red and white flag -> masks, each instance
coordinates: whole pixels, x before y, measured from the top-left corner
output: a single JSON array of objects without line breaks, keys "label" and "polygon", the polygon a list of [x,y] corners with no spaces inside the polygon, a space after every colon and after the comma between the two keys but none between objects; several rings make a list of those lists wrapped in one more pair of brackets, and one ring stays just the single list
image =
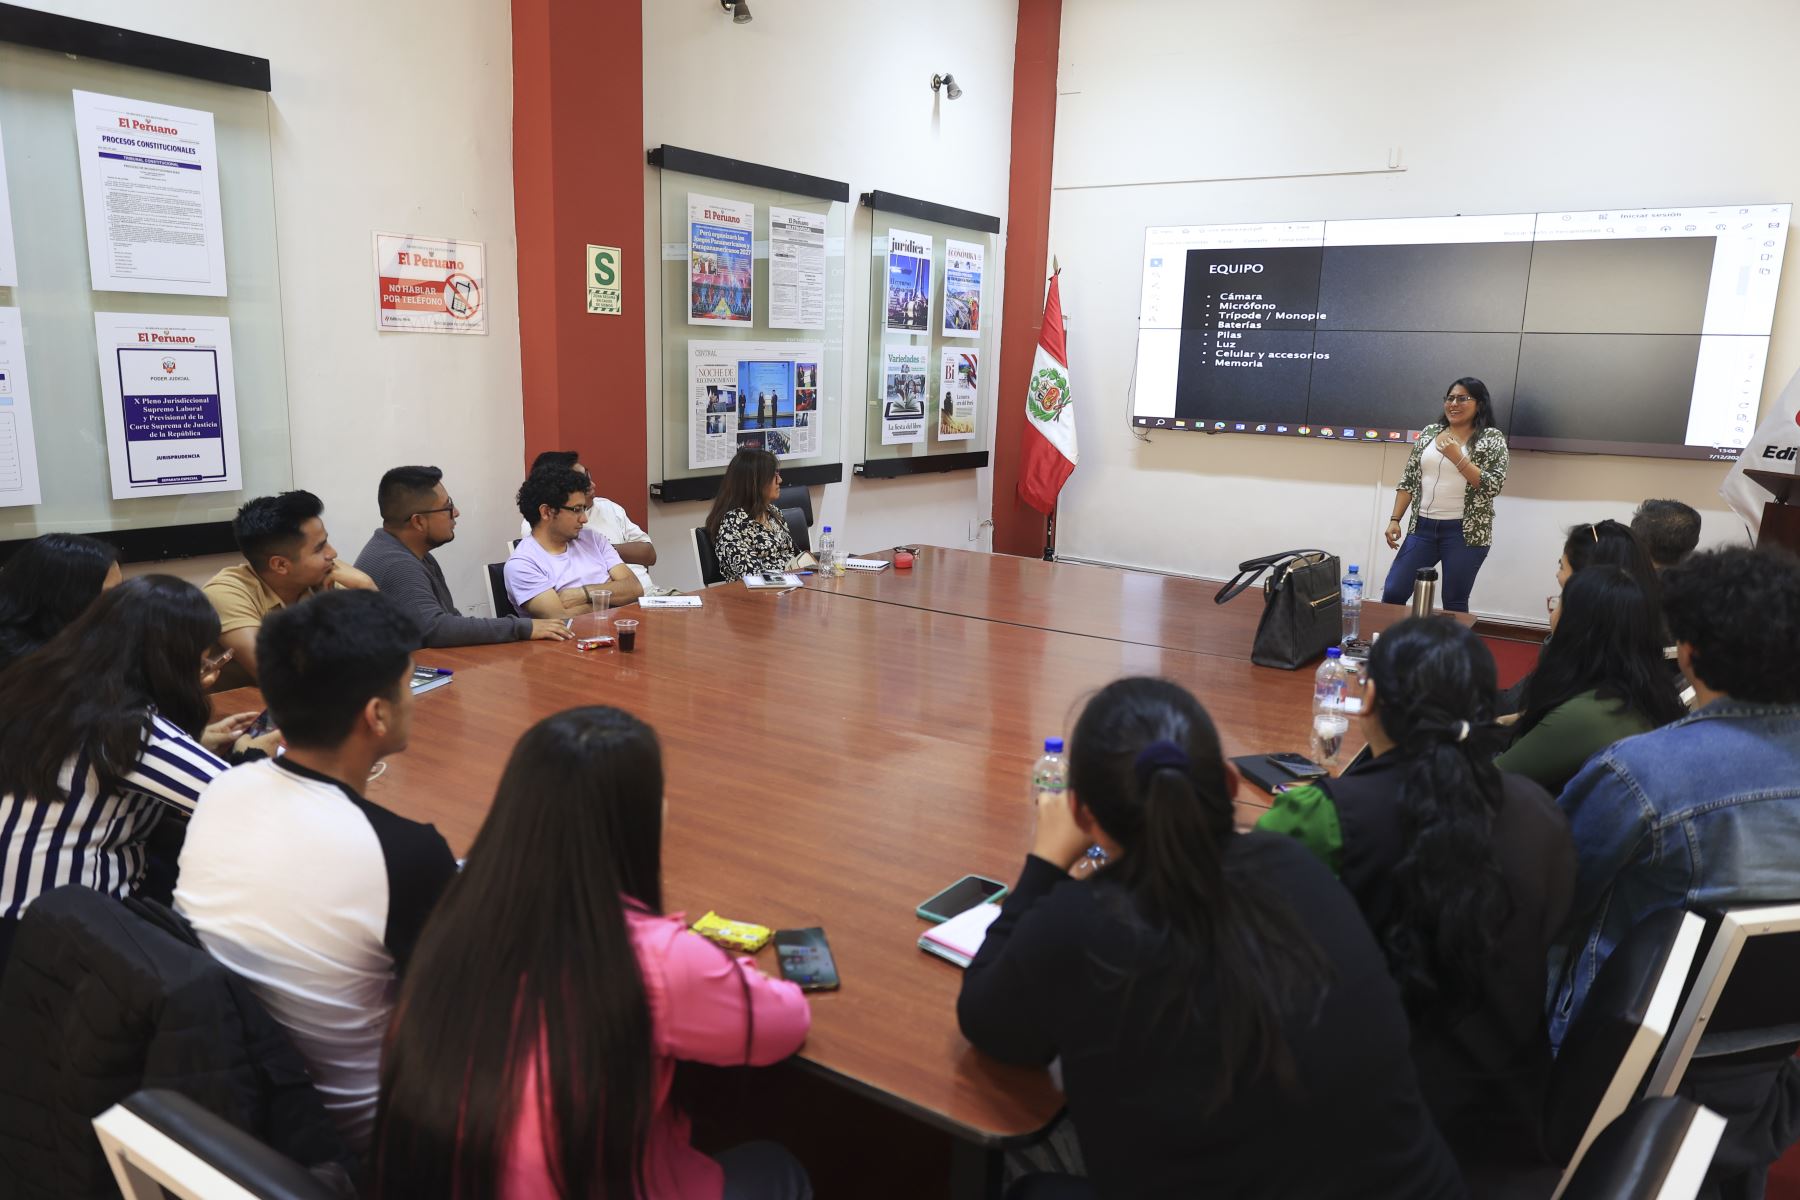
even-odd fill
[{"label": "red and white flag", "polygon": [[1020,500],[1046,515],[1054,511],[1059,491],[1079,460],[1067,361],[1065,333],[1060,301],[1058,272],[1050,278],[1040,335],[1026,399],[1027,423],[1022,438],[1020,475],[1016,491]]}]

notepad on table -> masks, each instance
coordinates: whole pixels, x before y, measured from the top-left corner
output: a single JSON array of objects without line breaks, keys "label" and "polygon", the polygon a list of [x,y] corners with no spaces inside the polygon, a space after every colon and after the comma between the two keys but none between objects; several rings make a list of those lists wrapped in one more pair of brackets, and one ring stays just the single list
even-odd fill
[{"label": "notepad on table", "polygon": [[651,609],[698,608],[702,607],[702,598],[697,596],[643,596],[637,602],[640,608]]},{"label": "notepad on table", "polygon": [[981,903],[931,928],[918,939],[919,948],[964,968],[968,966],[984,941],[988,928],[1000,913],[1001,905],[993,903]]},{"label": "notepad on table", "polygon": [[843,560],[844,567],[849,570],[876,572],[887,568],[892,565],[888,560],[848,557]]},{"label": "notepad on table", "polygon": [[802,587],[802,579],[794,573],[747,573],[743,578],[746,587],[750,589],[788,589]]}]

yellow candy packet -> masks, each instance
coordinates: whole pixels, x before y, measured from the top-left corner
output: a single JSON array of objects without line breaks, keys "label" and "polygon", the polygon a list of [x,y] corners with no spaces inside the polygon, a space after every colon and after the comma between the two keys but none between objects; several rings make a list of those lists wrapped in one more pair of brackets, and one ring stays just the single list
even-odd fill
[{"label": "yellow candy packet", "polygon": [[721,945],[747,953],[754,953],[767,943],[773,935],[770,928],[752,923],[731,920],[720,917],[714,911],[709,911],[691,926],[694,931]]}]

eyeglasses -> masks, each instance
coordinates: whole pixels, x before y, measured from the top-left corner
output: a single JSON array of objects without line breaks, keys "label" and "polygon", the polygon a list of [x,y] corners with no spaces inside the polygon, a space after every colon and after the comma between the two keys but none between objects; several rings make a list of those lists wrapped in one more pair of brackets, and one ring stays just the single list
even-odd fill
[{"label": "eyeglasses", "polygon": [[1453,395],[1444,397],[1445,404],[1476,403],[1475,398],[1471,396],[1457,396]]},{"label": "eyeglasses", "polygon": [[586,515],[591,511],[591,506],[587,505],[564,505],[562,506],[555,506],[558,510]]},{"label": "eyeglasses", "polygon": [[202,657],[202,670],[209,672],[218,670],[233,659],[234,651],[228,648],[217,655],[207,655]]},{"label": "eyeglasses", "polygon": [[447,501],[446,505],[436,508],[415,511],[412,516],[425,516],[456,511],[456,506],[453,501]]}]

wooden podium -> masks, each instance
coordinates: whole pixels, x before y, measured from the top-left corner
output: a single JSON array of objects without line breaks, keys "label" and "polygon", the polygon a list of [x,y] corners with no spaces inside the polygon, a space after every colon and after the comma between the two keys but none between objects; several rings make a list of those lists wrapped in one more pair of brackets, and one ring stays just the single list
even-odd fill
[{"label": "wooden podium", "polygon": [[1800,475],[1791,467],[1787,471],[1753,469],[1745,471],[1745,475],[1772,494],[1774,498],[1765,504],[1757,542],[1757,547],[1780,546],[1800,556]]}]

